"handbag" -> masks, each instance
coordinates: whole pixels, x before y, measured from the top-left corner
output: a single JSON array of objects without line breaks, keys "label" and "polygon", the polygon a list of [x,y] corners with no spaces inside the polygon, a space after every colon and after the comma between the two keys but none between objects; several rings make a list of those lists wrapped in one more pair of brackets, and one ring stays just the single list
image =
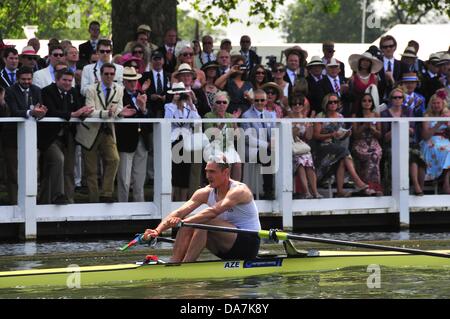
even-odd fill
[{"label": "handbag", "polygon": [[183,147],[184,151],[189,152],[201,151],[207,144],[208,146],[209,141],[206,135],[202,132],[198,132],[192,133],[193,132],[183,130],[182,134],[183,138]]},{"label": "handbag", "polygon": [[311,147],[306,143],[299,138],[297,136],[293,141],[292,147],[294,156],[295,155],[301,155],[309,153],[311,151]]}]

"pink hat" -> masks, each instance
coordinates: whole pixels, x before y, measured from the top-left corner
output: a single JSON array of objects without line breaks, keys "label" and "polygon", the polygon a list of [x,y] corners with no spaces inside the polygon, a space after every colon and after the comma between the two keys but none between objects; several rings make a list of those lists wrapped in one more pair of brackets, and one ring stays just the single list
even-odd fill
[{"label": "pink hat", "polygon": [[134,56],[130,53],[125,53],[120,60],[120,64],[122,65],[126,63],[127,62],[134,61],[141,62],[141,59],[135,56]]}]

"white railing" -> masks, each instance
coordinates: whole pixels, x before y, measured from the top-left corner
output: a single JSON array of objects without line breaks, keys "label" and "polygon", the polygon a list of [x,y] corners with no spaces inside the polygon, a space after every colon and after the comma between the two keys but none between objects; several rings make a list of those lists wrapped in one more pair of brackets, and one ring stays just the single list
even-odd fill
[{"label": "white railing", "polygon": [[[0,118],[0,123],[18,122],[18,203],[14,206],[0,206],[0,223],[25,223],[25,238],[31,240],[37,237],[37,222],[77,221],[161,219],[183,203],[171,201],[171,160],[172,156],[170,139],[172,122],[185,122],[206,123],[217,122],[217,119],[187,120],[145,119],[122,119],[117,121],[124,123],[134,123],[139,122],[152,123],[154,128],[153,138],[154,146],[154,202],[133,203],[49,205],[37,205],[37,138],[36,133],[37,123],[34,119],[12,118]],[[293,190],[291,129],[293,122],[373,122],[375,119],[277,119],[280,152],[276,158],[278,165],[275,181],[275,201],[256,200],[261,215],[282,216],[283,229],[292,229],[294,215],[377,213],[399,213],[401,225],[408,227],[410,220],[410,211],[419,210],[450,210],[450,195],[430,195],[419,197],[409,195],[409,139],[408,130],[410,121],[442,121],[442,118],[377,118],[376,122],[392,122],[392,195],[379,197],[335,198],[293,200],[292,196]],[[220,122],[240,123],[257,122],[271,122],[275,120],[245,119],[227,119]],[[41,122],[63,122],[59,118],[42,119]],[[86,119],[87,122],[104,122],[99,119]],[[73,118],[70,122],[79,122]]]}]

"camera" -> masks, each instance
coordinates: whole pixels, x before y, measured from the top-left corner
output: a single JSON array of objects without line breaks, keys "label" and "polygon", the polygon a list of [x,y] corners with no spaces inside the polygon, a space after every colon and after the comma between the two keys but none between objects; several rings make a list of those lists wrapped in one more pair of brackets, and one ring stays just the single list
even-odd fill
[{"label": "camera", "polygon": [[274,69],[276,62],[277,64],[277,60],[276,56],[272,55],[269,56],[268,57],[267,55],[266,60],[269,60],[266,63],[266,64],[269,68],[270,69]]},{"label": "camera", "polygon": [[241,65],[239,69],[241,70],[239,71],[247,71],[248,70],[246,65]]},{"label": "camera", "polygon": [[183,101],[189,100],[189,95],[185,93],[181,93],[180,96],[180,100]]}]

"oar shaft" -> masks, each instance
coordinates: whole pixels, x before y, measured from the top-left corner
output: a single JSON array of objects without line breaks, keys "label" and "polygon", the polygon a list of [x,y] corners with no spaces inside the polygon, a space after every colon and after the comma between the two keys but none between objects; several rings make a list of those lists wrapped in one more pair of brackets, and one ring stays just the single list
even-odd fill
[{"label": "oar shaft", "polygon": [[450,254],[441,253],[409,248],[398,247],[381,245],[339,240],[313,237],[291,234],[284,232],[273,230],[269,231],[265,230],[255,231],[257,230],[240,229],[218,226],[181,222],[179,227],[188,227],[205,230],[236,233],[253,234],[258,236],[261,238],[285,240],[289,239],[330,244],[361,248],[389,251],[399,252],[418,255],[425,255],[439,257],[450,258]]}]

